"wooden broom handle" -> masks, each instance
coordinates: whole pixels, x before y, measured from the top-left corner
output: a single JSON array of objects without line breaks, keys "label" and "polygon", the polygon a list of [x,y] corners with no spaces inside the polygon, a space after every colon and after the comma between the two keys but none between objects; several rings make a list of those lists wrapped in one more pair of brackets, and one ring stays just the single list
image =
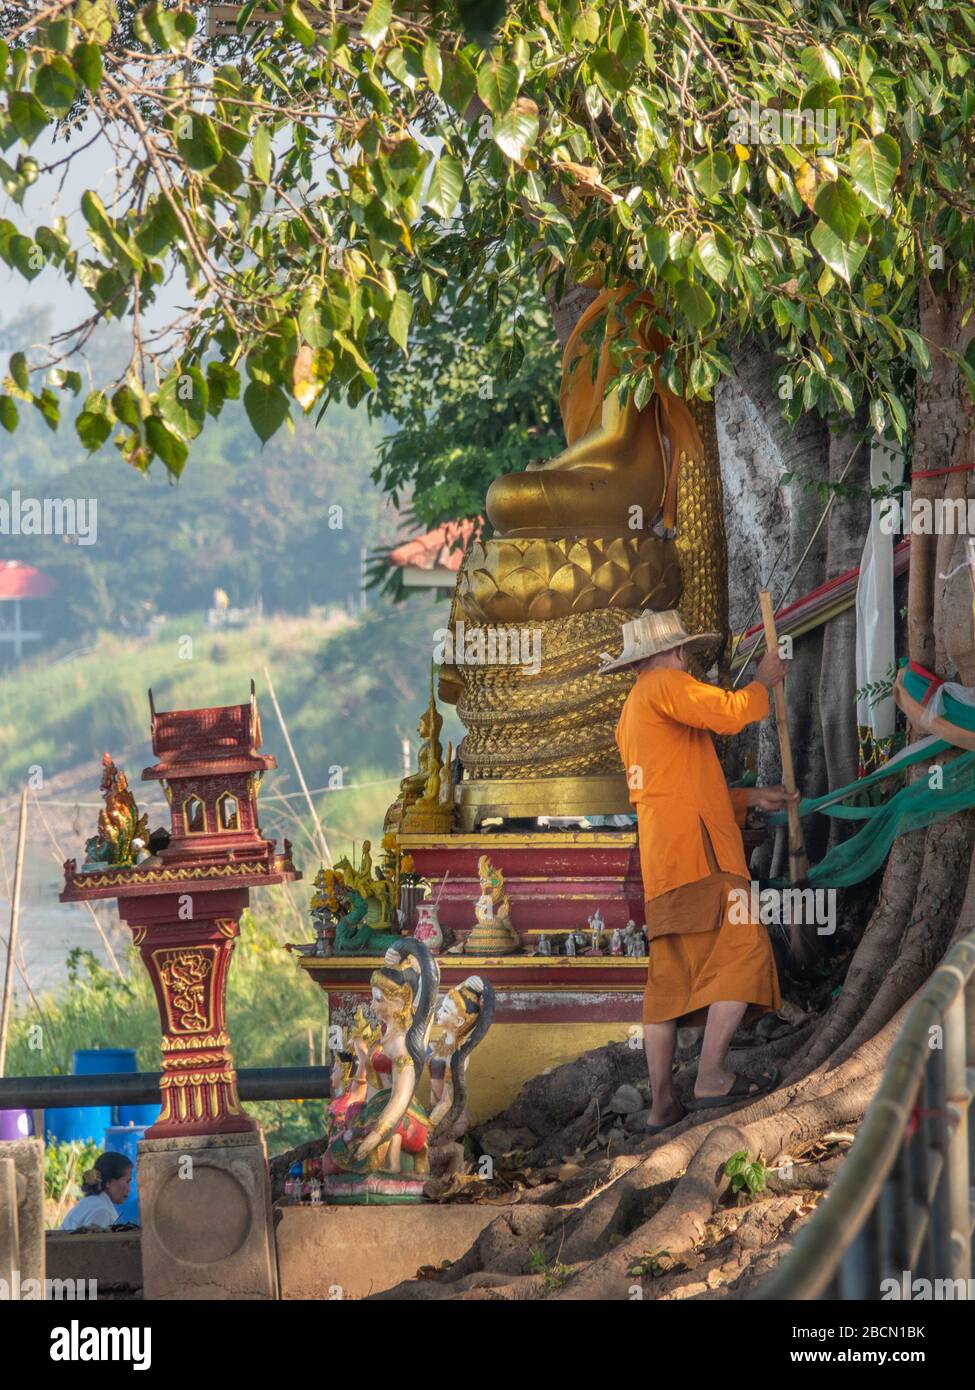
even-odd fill
[{"label": "wooden broom handle", "polygon": [[[794,795],[797,790],[787,716],[784,682],[780,681],[772,688],[784,785],[788,794]],[[807,877],[809,865],[805,850],[803,833],[797,804],[792,802],[787,805],[789,859],[790,880],[796,883]],[[769,590],[762,589],[759,596],[764,627],[767,650],[774,653],[778,652],[778,641],[773,604]]]}]

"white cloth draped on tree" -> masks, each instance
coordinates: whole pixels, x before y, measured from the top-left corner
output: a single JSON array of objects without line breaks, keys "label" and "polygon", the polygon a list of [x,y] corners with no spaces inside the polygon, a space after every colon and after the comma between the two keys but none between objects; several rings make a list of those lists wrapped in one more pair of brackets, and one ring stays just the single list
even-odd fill
[{"label": "white cloth draped on tree", "polygon": [[[891,683],[896,667],[893,555],[895,536],[889,522],[883,519],[890,506],[883,497],[871,502],[871,519],[862,555],[856,599],[856,658],[857,712],[861,767],[865,768],[884,757],[895,727],[896,704],[888,692],[877,699],[871,688]],[[870,450],[870,481],[872,489],[897,487],[903,480],[905,455],[896,441],[873,439]]]}]

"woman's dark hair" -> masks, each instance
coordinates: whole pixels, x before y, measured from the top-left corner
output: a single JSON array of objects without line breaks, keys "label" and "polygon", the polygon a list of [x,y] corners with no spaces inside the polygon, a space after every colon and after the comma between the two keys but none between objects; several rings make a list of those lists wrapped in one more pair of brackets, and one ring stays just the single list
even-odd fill
[{"label": "woman's dark hair", "polygon": [[106,1183],[125,1176],[133,1167],[132,1159],[123,1154],[111,1150],[101,1154],[96,1160],[92,1168],[83,1173],[82,1188],[84,1196],[93,1195],[103,1190]]}]

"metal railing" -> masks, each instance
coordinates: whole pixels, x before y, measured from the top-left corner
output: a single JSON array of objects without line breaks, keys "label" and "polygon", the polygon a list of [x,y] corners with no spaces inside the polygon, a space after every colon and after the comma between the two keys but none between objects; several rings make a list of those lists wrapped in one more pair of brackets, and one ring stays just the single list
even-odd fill
[{"label": "metal railing", "polygon": [[[0,1109],[47,1109],[79,1106],[153,1104],[161,1102],[160,1083],[161,1073],[95,1073],[87,1075],[13,1077],[0,1079]],[[330,1095],[330,1074],[327,1068],[308,1067],[237,1069],[238,1095],[243,1102],[327,1099]]]},{"label": "metal railing", "polygon": [[931,1281],[925,1297],[938,1297],[935,1281],[952,1281],[943,1285],[943,1297],[967,1299],[971,1294],[975,1175],[975,1124],[971,1123],[975,1076],[975,933],[971,933],[952,949],[932,975],[895,1041],[879,1086],[859,1128],[854,1144],[820,1207],[801,1230],[793,1248],[751,1297],[760,1300],[879,1300],[881,1296],[911,1298],[915,1280]]}]

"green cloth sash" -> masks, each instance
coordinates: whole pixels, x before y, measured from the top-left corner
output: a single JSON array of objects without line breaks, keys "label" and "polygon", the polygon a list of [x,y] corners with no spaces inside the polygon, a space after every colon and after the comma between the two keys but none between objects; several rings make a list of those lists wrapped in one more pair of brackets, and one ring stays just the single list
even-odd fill
[{"label": "green cloth sash", "polygon": [[[842,804],[868,788],[919,763],[931,761],[954,746],[945,741],[930,737],[908,747],[873,773],[816,799],[802,799],[799,810],[801,818],[816,812],[839,819],[866,821],[859,833],[830,850],[820,862],[809,869],[808,884],[840,889],[863,881],[883,865],[896,838],[975,806],[975,752],[969,750],[941,767],[942,785],[935,789],[923,777],[897,791],[885,804],[874,806]],[[944,694],[943,716],[961,727],[975,729],[975,709]],[[923,702],[930,684],[921,674],[908,667],[903,680],[911,697]],[[769,823],[782,824],[788,818],[784,811],[768,815]],[[773,887],[787,887],[790,880],[783,878],[772,880]]]}]

